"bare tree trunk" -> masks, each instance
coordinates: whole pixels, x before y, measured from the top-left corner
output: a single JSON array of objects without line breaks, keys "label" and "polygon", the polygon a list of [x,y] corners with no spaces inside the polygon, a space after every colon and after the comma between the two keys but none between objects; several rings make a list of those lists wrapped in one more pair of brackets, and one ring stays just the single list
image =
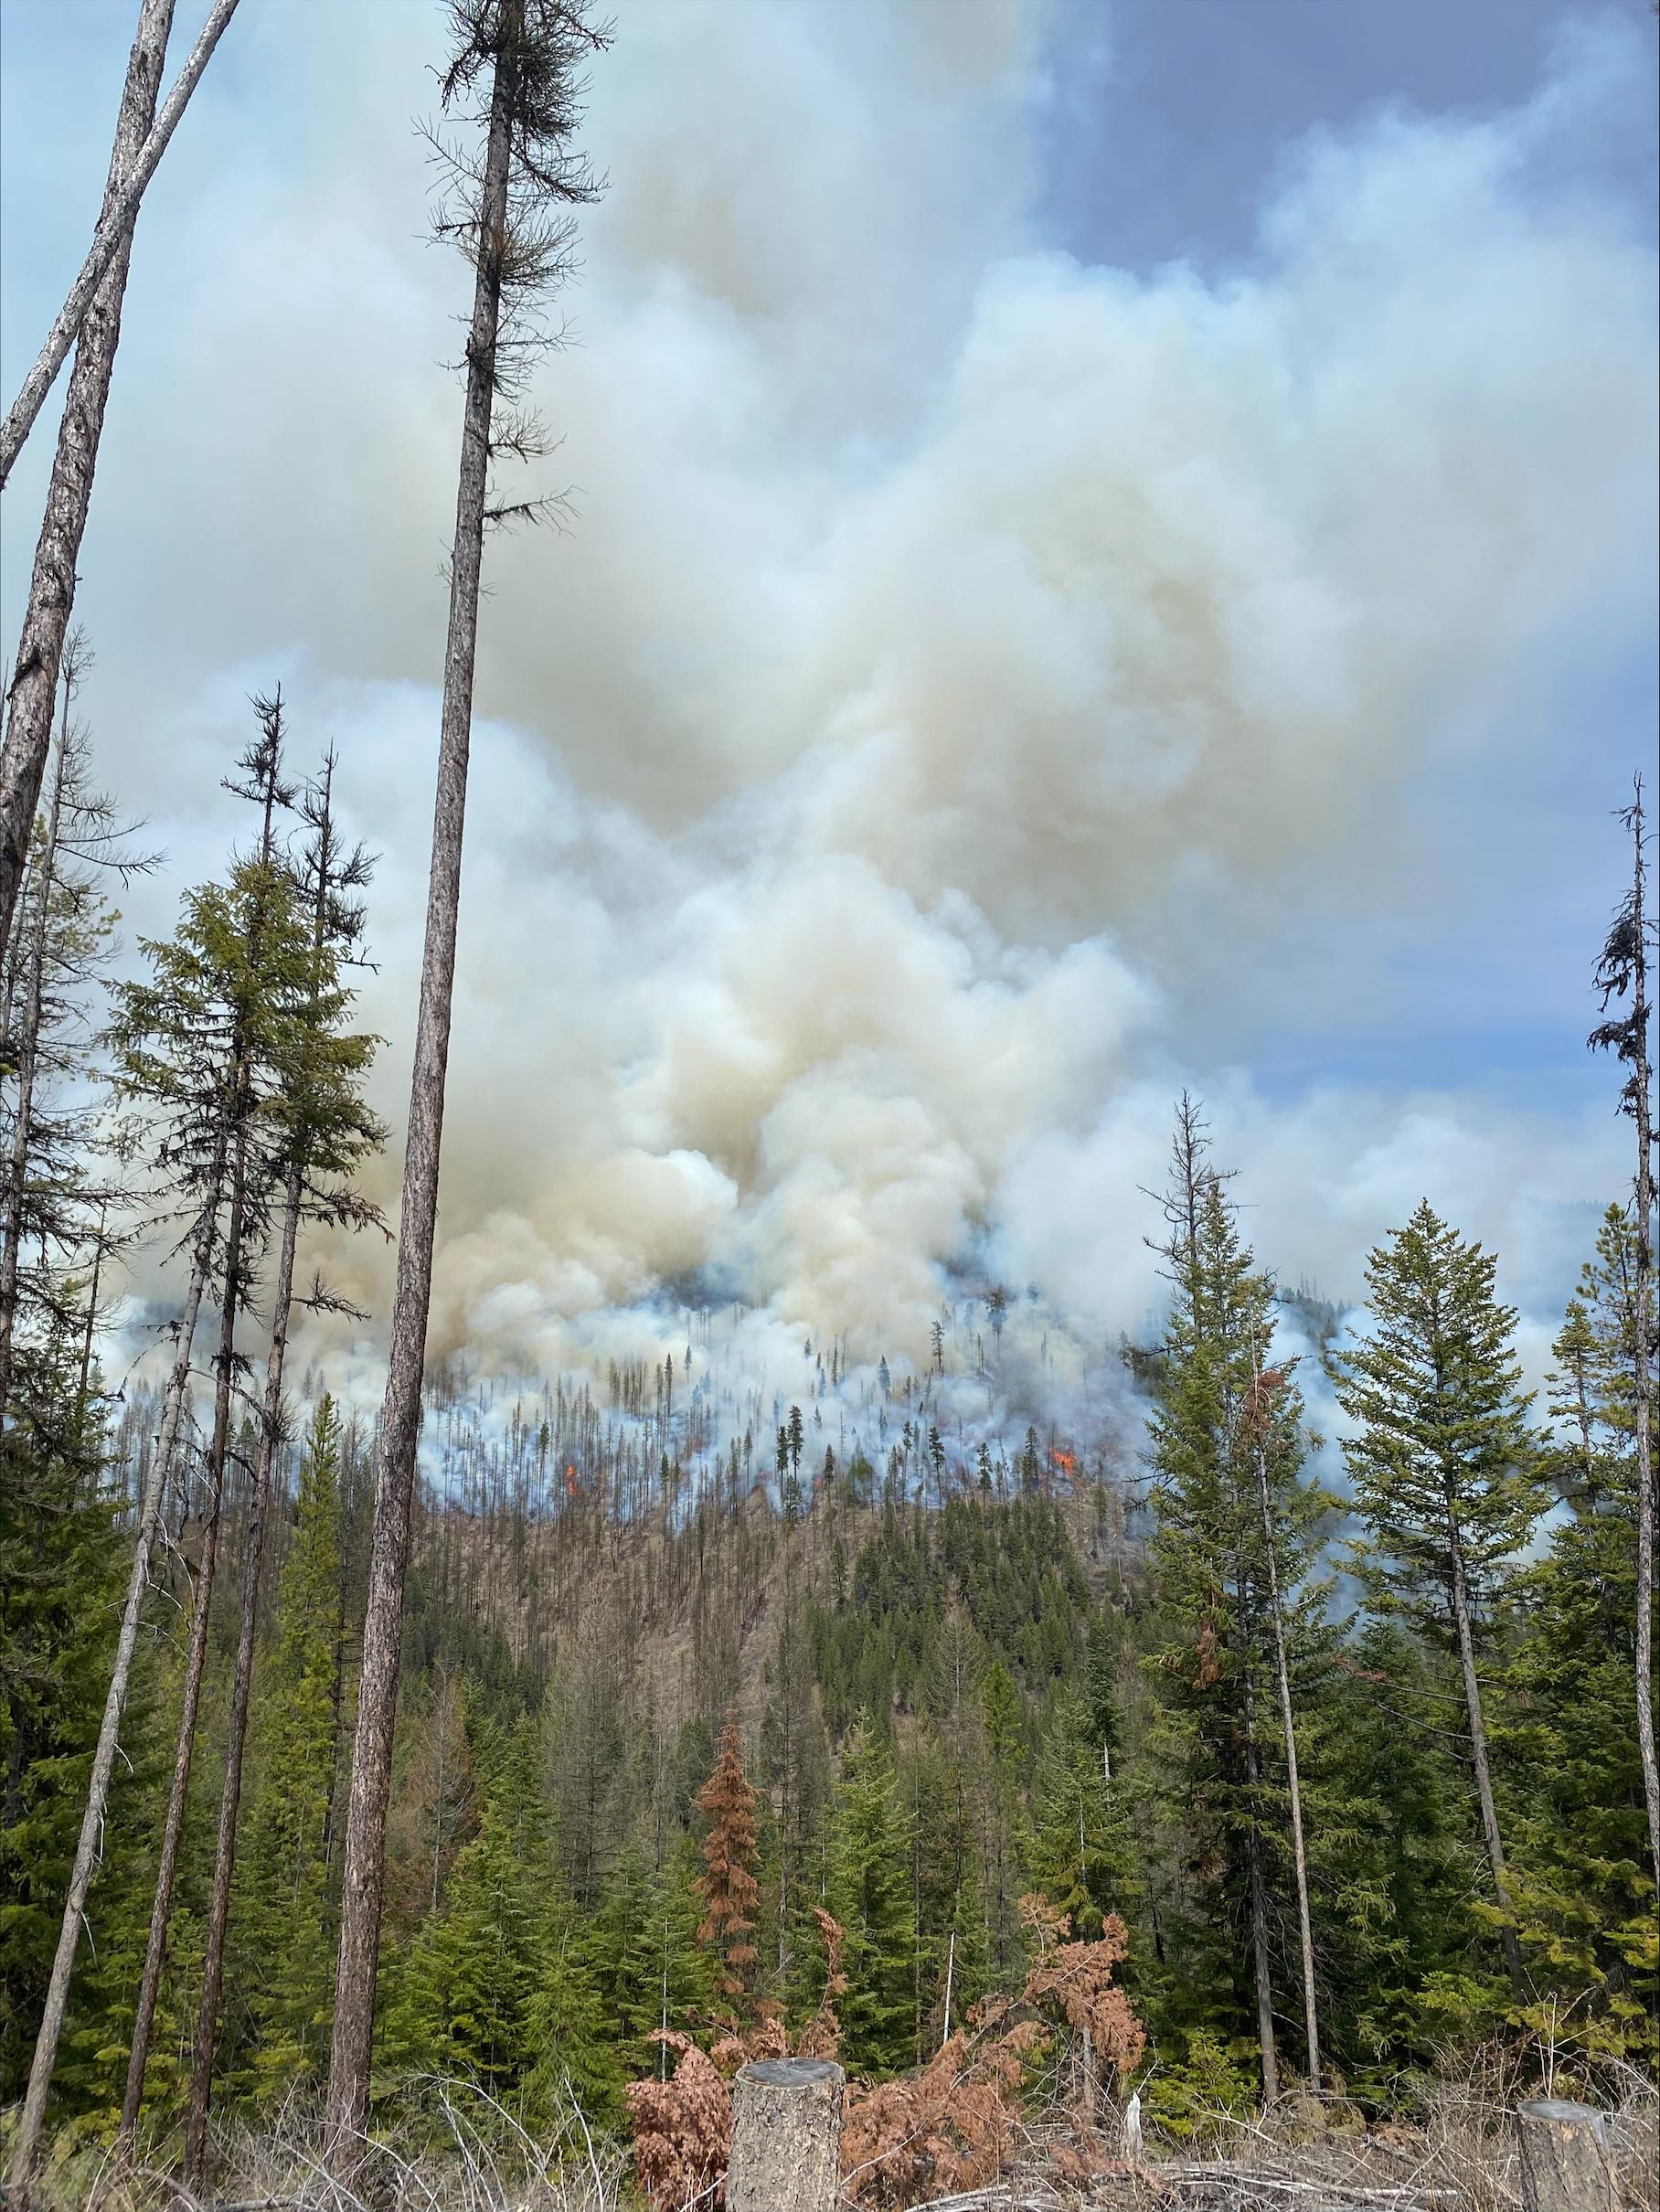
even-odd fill
[{"label": "bare tree trunk", "polygon": [[234,1337],[239,1295],[246,1179],[244,1140],[239,1136],[225,1247],[225,1275],[213,1426],[208,1464],[208,1509],[197,1575],[169,1803],[165,1824],[117,2145],[130,2154],[140,2111],[150,2039],[163,1969],[195,1747],[217,1558],[234,1376]]},{"label": "bare tree trunk", "polygon": [[1634,1425],[1637,1468],[1635,1675],[1638,1735],[1653,1873],[1660,1903],[1660,1768],[1656,1762],[1653,1674],[1655,1505],[1653,1429],[1653,1381],[1655,1351],[1653,1226],[1655,1199],[1651,1091],[1653,1077],[1648,1041],[1648,958],[1644,808],[1640,781],[1629,819],[1633,837],[1633,1051],[1632,1107],[1639,1141],[1634,1190],[1635,1241],[1633,1337],[1635,1356]]},{"label": "bare tree trunk", "polygon": [[242,1607],[234,1675],[226,1769],[222,1785],[217,1847],[206,1939],[203,1982],[194,2056],[185,2161],[186,2185],[195,2188],[206,2179],[208,2119],[236,1843],[255,1642],[264,1529],[275,1451],[281,1434],[282,1386],[303,1188],[303,1171],[297,1161],[289,1170],[273,1303],[261,1425],[244,1547]]},{"label": "bare tree trunk", "polygon": [[[39,2148],[46,2105],[64,2021],[78,1940],[94,1869],[101,1859],[103,1822],[156,1529],[187,1396],[192,1348],[200,1303],[211,1266],[217,1229],[217,1202],[210,1198],[199,1219],[186,1295],[176,1329],[176,1356],[165,1395],[162,1426],[142,1505],[136,1544],[107,1699],[89,1782],[87,1803],[72,1866],[59,1937],[37,2040],[11,2170],[13,2189],[26,2198]],[[223,1155],[213,1174],[217,1185]]]},{"label": "bare tree trunk", "polygon": [[1247,1776],[1253,1803],[1247,1837],[1249,1905],[1263,2103],[1270,2106],[1277,2100],[1278,2089],[1267,1915],[1266,1888],[1261,1861],[1261,1834],[1255,1808],[1261,1776],[1261,1754],[1255,1733],[1254,1697],[1248,1656],[1245,1682],[1247,1742]]},{"label": "bare tree trunk", "polygon": [[1452,1601],[1471,1740],[1472,1757],[1484,1843],[1497,1903],[1506,1917],[1500,1930],[1507,1971],[1514,1993],[1519,2001],[1526,1994],[1526,1983],[1518,1940],[1509,1919],[1509,1890],[1491,1780],[1480,1690],[1475,1667],[1462,1543],[1455,1517],[1449,1507],[1449,1554],[1452,1569]]},{"label": "bare tree trunk", "polygon": [[[52,713],[117,346],[132,242],[130,228],[118,241],[82,324],[60,427],[11,686],[4,746],[0,750],[0,958],[7,944],[49,744]],[[105,210],[114,202],[152,125],[175,0],[144,0],[127,69],[105,197]]]},{"label": "bare tree trunk", "polygon": [[238,0],[218,0],[164,105],[123,173],[120,192],[108,193],[85,261],[0,429],[0,488],[4,485],[63,362],[80,332],[102,278],[120,247],[129,240],[142,196],[235,7]]},{"label": "bare tree trunk", "polygon": [[68,760],[70,702],[75,678],[72,645],[64,665],[62,724],[45,836],[38,868],[38,900],[29,920],[17,1065],[17,1096],[3,1225],[5,1246],[0,1258],[0,1428],[4,1427],[8,1398],[17,1301],[27,1171],[46,955]]},{"label": "bare tree trunk", "polygon": [[1265,1557],[1278,1696],[1287,1770],[1304,1990],[1309,2084],[1317,2096],[1322,2088],[1314,1962],[1298,1760],[1268,1484],[1264,1446],[1259,1435],[1253,1449],[1261,1523]]},{"label": "bare tree trunk", "polygon": [[467,383],[460,463],[432,851],[387,1384],[378,1442],[376,1495],[356,1730],[348,1804],[327,2120],[333,2153],[347,2158],[367,2118],[384,1877],[385,1836],[428,1317],[452,994],[480,585],[507,210],[515,72],[505,51],[495,66],[478,223],[475,294],[467,347]]}]

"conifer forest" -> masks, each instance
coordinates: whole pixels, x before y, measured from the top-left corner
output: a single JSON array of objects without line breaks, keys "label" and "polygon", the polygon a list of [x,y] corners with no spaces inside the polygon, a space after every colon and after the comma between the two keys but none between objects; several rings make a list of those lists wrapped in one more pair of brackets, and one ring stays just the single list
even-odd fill
[{"label": "conifer forest", "polygon": [[[691,2212],[904,2207],[1604,2212],[1660,2202],[1660,1795],[1655,1674],[1660,1293],[1656,1281],[1653,12],[1645,0],[1403,0],[1386,25],[1309,0],[0,0],[5,263],[0,931],[0,2203],[35,2212]],[[740,2141],[834,2081],[827,2165]]]}]

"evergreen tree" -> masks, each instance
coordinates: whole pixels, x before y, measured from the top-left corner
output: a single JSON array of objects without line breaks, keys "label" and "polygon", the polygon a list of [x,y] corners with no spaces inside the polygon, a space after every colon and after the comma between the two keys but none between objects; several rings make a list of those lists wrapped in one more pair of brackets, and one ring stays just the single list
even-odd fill
[{"label": "evergreen tree", "polygon": [[540,1908],[548,1869],[545,1810],[533,1769],[529,1731],[517,1731],[486,1792],[479,1829],[455,1859],[442,1910],[423,1923],[411,1950],[401,1993],[399,2039],[407,2058],[433,2071],[464,2074],[498,2092],[515,2086],[532,2060],[531,2015],[537,1987],[543,1922]]},{"label": "evergreen tree", "polygon": [[[1265,1390],[1263,1353],[1272,1335],[1272,1286],[1242,1242],[1222,1181],[1209,1164],[1197,1105],[1184,1096],[1178,1113],[1165,1212],[1169,1236],[1160,1249],[1176,1292],[1166,1332],[1164,1388],[1151,1425],[1156,1519],[1152,1548],[1165,1634],[1151,1667],[1161,1702],[1155,1744],[1185,1814],[1187,1977],[1222,2004],[1205,2021],[1232,2035],[1253,2017],[1265,2099],[1277,2093],[1272,1965],[1277,1919],[1302,1923],[1300,1799],[1293,1785],[1290,1672],[1304,1664],[1317,1632],[1319,1600],[1308,1579],[1312,1542],[1327,1501],[1303,1475],[1302,1404],[1285,1371]],[[1309,1941],[1301,1945],[1310,2062],[1316,2054]],[[1249,1929],[1250,1995],[1247,2001],[1233,1929]],[[1290,1912],[1282,1905],[1280,1868],[1292,1873]]]},{"label": "evergreen tree", "polygon": [[1522,1805],[1520,1865],[1512,1877],[1522,1944],[1546,1997],[1527,2012],[1542,2027],[1549,2007],[1576,2006],[1582,2033],[1613,2049],[1653,2055],[1655,1962],[1641,1755],[1627,1690],[1633,1662],[1639,1490],[1634,1446],[1633,1319],[1634,1232],[1627,1211],[1610,1207],[1556,1343],[1551,1409],[1562,1424],[1552,1473],[1569,1510],[1553,1526],[1548,1549],[1524,1574],[1527,1632],[1517,1644],[1509,1676],[1517,1712],[1505,1733]]},{"label": "evergreen tree", "polygon": [[1343,1446],[1369,1537],[1357,1556],[1374,1604],[1452,1656],[1458,1669],[1479,1824],[1511,1986],[1519,2002],[1527,1988],[1512,1915],[1480,1680],[1481,1661],[1498,1647],[1506,1611],[1516,1597],[1522,1558],[1542,1508],[1538,1450],[1513,1351],[1516,1313],[1495,1299],[1495,1259],[1457,1236],[1423,1201],[1407,1226],[1374,1251],[1368,1263],[1368,1334],[1337,1362],[1337,1397],[1359,1431]]},{"label": "evergreen tree", "polygon": [[80,1388],[80,1345],[59,1325],[19,1348],[15,1370],[14,1420],[0,1445],[0,2100],[22,2095],[53,1960],[108,1672],[122,1566],[119,1532],[121,1496],[110,1480],[102,1409]]},{"label": "evergreen tree", "polygon": [[910,1820],[900,1795],[891,1754],[867,1721],[860,1720],[844,1748],[841,1774],[835,1790],[828,1854],[826,1907],[845,1932],[843,1967],[848,1988],[837,2003],[846,2061],[854,2069],[875,2076],[902,2071],[917,2058],[915,1960],[917,1931],[910,1871]]},{"label": "evergreen tree", "polygon": [[1034,1884],[1054,1905],[1069,1916],[1075,1936],[1091,1940],[1100,1934],[1105,1916],[1115,1913],[1128,1926],[1133,1924],[1137,1884],[1134,1846],[1123,1779],[1113,1784],[1091,1700],[1082,1692],[1068,1692],[1058,1700],[1040,1748],[1036,1771],[1027,1863]]},{"label": "evergreen tree", "polygon": [[276,1642],[264,1675],[252,1722],[255,1772],[239,1866],[233,1985],[253,2027],[256,2083],[279,2097],[294,2079],[317,2079],[325,2062],[332,1961],[333,1915],[329,1893],[326,1830],[335,1743],[334,1674],[340,1629],[341,1563],[341,1426],[335,1403],[325,1393],[313,1412],[301,1458],[295,1529],[276,1585]]},{"label": "evergreen tree", "polygon": [[699,1923],[700,1896],[687,1861],[677,1852],[660,1868],[654,1868],[644,1849],[636,1842],[624,1848],[607,1879],[591,1928],[590,1954],[592,1972],[620,2062],[630,2078],[668,2070],[664,2048],[651,2039],[663,2030],[685,2031],[704,2019],[718,1992],[719,1969],[712,1960]]},{"label": "evergreen tree", "polygon": [[592,1969],[581,1923],[568,1898],[556,1889],[543,1909],[535,1947],[533,1986],[526,2015],[531,2064],[525,2085],[527,2113],[534,2127],[551,2132],[568,2113],[572,2101],[590,2125],[620,2128],[625,2117],[622,2093],[627,2079],[621,2047],[611,2033],[600,1983]]}]

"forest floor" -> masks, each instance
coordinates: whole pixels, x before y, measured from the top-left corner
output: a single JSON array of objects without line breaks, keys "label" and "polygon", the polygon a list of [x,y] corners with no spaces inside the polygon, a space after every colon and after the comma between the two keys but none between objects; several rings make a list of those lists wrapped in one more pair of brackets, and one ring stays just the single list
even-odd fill
[{"label": "forest floor", "polygon": [[[941,2212],[1517,2212],[1524,2200],[1510,2109],[1461,2083],[1433,2088],[1414,2124],[1311,2126],[1305,2111],[1279,2124],[1219,2121],[1199,2143],[1147,2142],[1134,2163],[1086,2150],[1064,2122],[1032,2127],[1010,2172],[984,2187],[910,2201]],[[199,2198],[168,2172],[163,2145],[154,2163],[122,2175],[88,2149],[49,2165],[37,2203],[48,2212],[646,2212],[621,2146],[591,2137],[579,2123],[559,2144],[535,2144],[527,2137],[485,2141],[441,2088],[435,2104],[448,2124],[409,2128],[381,2136],[369,2164],[351,2186],[326,2174],[314,2120],[296,2111],[267,2133],[225,2130],[218,2191]],[[1660,2200],[1660,2096],[1634,2079],[1623,2100],[1605,2110],[1621,2212],[1654,2212]],[[880,2199],[847,2198],[848,2212],[876,2212]],[[696,2199],[697,2212],[716,2212],[718,2198]]]}]

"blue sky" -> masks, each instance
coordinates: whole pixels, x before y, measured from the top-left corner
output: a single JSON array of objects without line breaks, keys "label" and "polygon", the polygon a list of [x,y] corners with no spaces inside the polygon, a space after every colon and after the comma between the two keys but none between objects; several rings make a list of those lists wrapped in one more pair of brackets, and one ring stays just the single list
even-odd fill
[{"label": "blue sky", "polygon": [[[1588,972],[1624,861],[1610,815],[1654,750],[1655,24],[1643,0],[1584,9],[1532,0],[626,0],[594,80],[588,134],[612,190],[588,220],[573,344],[540,377],[574,526],[492,548],[440,1293],[441,1334],[543,1349],[696,1268],[744,1281],[779,1316],[919,1336],[953,1260],[983,1248],[1094,1318],[1140,1317],[1149,1298],[1138,1186],[1155,1175],[1173,1089],[1203,1089],[1269,1260],[1337,1290],[1421,1192],[1498,1247],[1538,1338],[1623,1161],[1608,1071],[1587,1058]],[[302,750],[337,738],[349,799],[385,856],[374,906],[384,1110],[401,1117],[433,748],[462,271],[422,240],[426,182],[409,118],[431,105],[436,7],[248,0],[146,202],[80,602],[101,658],[88,707],[110,779],[158,824],[176,871],[135,899],[134,926],[156,927],[236,826],[216,777],[244,731],[247,693],[283,677]],[[126,0],[0,0],[0,372],[13,388],[90,223],[130,27]],[[0,611],[14,634],[47,457],[43,425],[5,502]]]}]

